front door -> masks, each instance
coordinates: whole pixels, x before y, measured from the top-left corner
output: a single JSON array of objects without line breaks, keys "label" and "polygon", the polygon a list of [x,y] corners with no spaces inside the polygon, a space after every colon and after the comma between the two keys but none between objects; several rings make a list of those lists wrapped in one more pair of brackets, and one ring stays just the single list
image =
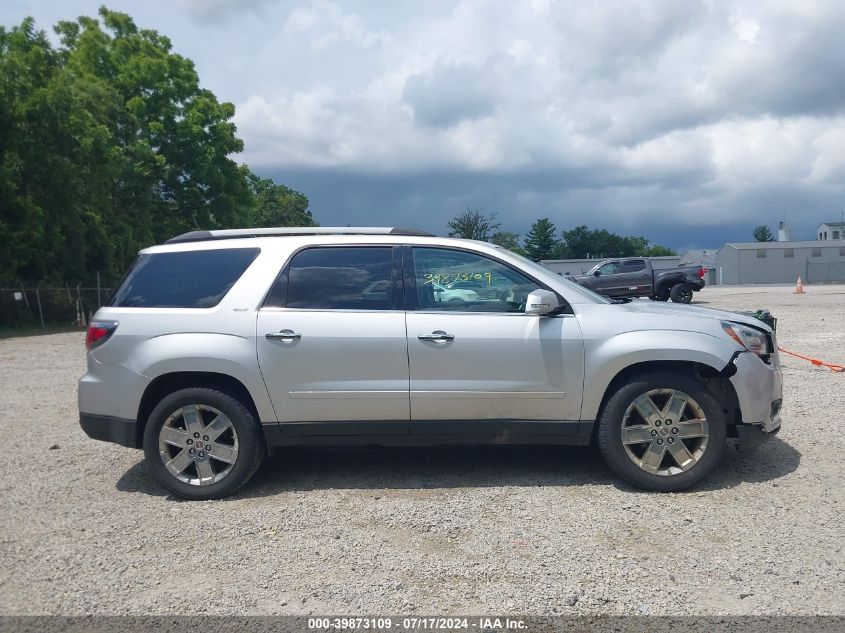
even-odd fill
[{"label": "front door", "polygon": [[[408,343],[412,434],[490,434],[504,437],[523,434],[570,435],[577,431],[584,366],[584,353],[579,325],[573,315],[537,316],[524,314],[526,296],[543,285],[501,261],[472,251],[445,248],[409,247],[405,257]],[[470,281],[481,284],[469,292]]]},{"label": "front door", "polygon": [[622,284],[620,272],[620,265],[618,261],[612,261],[601,265],[598,269],[599,274],[596,281],[592,287],[595,291],[605,295],[612,296],[621,294],[621,286]]},{"label": "front door", "polygon": [[257,318],[258,361],[276,413],[285,433],[301,435],[349,435],[406,434],[409,427],[409,377],[404,310],[402,304],[400,248],[388,246],[310,247],[295,254],[276,282]]}]

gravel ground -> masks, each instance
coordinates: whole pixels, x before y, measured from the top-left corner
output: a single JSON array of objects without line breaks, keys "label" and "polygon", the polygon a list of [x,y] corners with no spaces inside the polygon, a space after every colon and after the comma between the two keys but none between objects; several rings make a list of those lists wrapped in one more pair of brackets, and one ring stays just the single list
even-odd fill
[{"label": "gravel ground", "polygon": [[[352,613],[673,614],[845,614],[845,495],[842,478],[845,443],[845,377],[785,355],[784,431],[751,455],[730,455],[704,486],[687,493],[658,495],[634,490],[610,477],[594,450],[565,448],[299,449],[279,451],[236,498],[214,502],[182,502],[168,496],[144,467],[141,452],[87,439],[77,425],[76,380],[84,371],[83,335],[78,333],[0,340],[0,424],[6,448],[0,466],[0,614],[347,614]],[[813,286],[801,297],[786,287],[707,288],[695,302],[733,309],[769,308],[778,317],[781,346],[845,364],[845,286]]]}]

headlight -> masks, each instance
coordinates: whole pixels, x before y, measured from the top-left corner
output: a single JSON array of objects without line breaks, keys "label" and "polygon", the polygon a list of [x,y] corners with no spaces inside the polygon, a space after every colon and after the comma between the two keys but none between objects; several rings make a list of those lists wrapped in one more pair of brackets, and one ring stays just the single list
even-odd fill
[{"label": "headlight", "polygon": [[721,324],[725,332],[742,347],[760,356],[765,356],[773,352],[769,347],[768,338],[764,332],[753,328],[736,323],[723,321]]}]

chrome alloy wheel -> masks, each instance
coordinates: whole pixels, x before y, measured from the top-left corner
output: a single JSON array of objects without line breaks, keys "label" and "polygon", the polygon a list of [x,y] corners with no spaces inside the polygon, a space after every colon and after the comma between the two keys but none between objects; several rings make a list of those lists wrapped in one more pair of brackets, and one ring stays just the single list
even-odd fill
[{"label": "chrome alloy wheel", "polygon": [[636,398],[625,411],[621,432],[622,443],[629,458],[644,471],[661,476],[670,476],[689,470],[701,459],[707,448],[709,436],[709,428],[703,408],[689,395],[675,389],[654,389]]},{"label": "chrome alloy wheel", "polygon": [[159,453],[168,472],[182,482],[196,486],[206,486],[220,481],[230,473],[237,460],[238,452],[238,436],[230,419],[220,411],[208,405],[197,404],[185,406],[174,412],[166,419],[159,433]]}]

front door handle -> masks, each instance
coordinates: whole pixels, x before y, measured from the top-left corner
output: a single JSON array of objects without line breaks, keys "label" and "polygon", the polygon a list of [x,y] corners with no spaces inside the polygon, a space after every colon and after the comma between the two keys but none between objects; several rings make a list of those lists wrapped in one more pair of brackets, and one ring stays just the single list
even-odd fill
[{"label": "front door handle", "polygon": [[430,341],[438,343],[441,343],[454,340],[455,336],[447,333],[441,330],[437,330],[429,334],[424,334],[418,335],[418,339],[422,341]]},{"label": "front door handle", "polygon": [[269,333],[265,334],[265,339],[276,340],[281,340],[287,342],[295,340],[299,340],[303,337],[300,333],[296,333],[289,329],[285,329],[275,333]]}]

